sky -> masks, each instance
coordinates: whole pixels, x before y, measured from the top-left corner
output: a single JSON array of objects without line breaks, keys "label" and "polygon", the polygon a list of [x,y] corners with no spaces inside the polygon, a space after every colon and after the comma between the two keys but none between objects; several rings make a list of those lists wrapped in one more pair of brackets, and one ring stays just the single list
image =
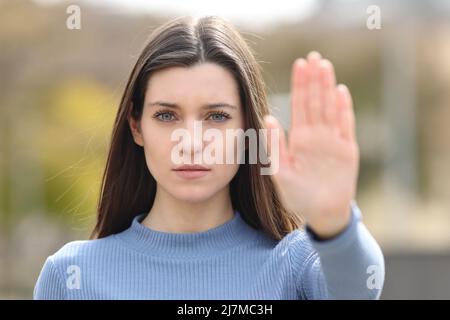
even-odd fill
[{"label": "sky", "polygon": [[[67,4],[77,4],[82,8],[83,3],[88,3],[97,6],[104,6],[110,8],[117,9],[123,12],[136,13],[157,13],[173,15],[191,15],[197,17],[208,15],[219,15],[236,23],[253,27],[259,27],[266,26],[273,23],[282,21],[291,22],[298,22],[313,14],[317,9],[319,4],[317,0],[289,0],[277,1],[233,0],[220,1],[206,0],[114,0],[82,0],[75,3],[73,1]],[[45,5],[64,2],[63,0],[34,0],[34,2]]]}]

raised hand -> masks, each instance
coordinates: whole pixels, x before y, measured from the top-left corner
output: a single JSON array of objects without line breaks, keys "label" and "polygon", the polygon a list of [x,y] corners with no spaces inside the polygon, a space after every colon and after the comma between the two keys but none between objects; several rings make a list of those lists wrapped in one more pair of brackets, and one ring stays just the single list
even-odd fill
[{"label": "raised hand", "polygon": [[299,214],[306,220],[306,224],[321,238],[325,239],[333,237],[345,229],[351,218],[350,210],[351,202],[355,196],[359,166],[359,151],[355,134],[355,120],[351,95],[345,85],[336,85],[334,66],[317,52],[311,52],[306,59],[299,58],[293,63],[291,83],[291,125],[287,141],[283,130],[278,121],[272,116],[265,116],[265,125],[269,132],[269,143],[271,139],[271,129],[279,129],[279,170],[271,176],[285,205]]}]

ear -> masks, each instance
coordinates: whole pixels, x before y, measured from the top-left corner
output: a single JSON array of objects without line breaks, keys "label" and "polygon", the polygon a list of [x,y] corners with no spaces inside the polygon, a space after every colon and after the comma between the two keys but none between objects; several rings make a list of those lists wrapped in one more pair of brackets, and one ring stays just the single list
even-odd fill
[{"label": "ear", "polygon": [[136,144],[143,147],[144,145],[141,128],[140,125],[140,121],[139,119],[135,119],[131,114],[133,109],[133,105],[131,104],[127,118],[130,128],[133,138]]}]

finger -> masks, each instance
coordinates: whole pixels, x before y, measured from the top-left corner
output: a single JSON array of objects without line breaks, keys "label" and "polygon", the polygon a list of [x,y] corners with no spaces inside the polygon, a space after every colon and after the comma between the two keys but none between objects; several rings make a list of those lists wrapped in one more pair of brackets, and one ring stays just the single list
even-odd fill
[{"label": "finger", "polygon": [[306,96],[307,70],[307,62],[303,59],[300,58],[295,61],[292,69],[291,82],[291,92],[292,96],[291,107],[291,127],[296,127],[304,125],[307,125],[308,121],[306,111],[306,102],[307,94]]},{"label": "finger", "polygon": [[268,152],[271,158],[271,161],[277,161],[278,166],[285,165],[289,163],[288,153],[286,139],[286,135],[283,128],[275,117],[271,115],[266,115],[264,119],[265,126],[268,130],[267,134]]},{"label": "finger", "polygon": [[323,118],[325,123],[332,125],[336,125],[336,117],[335,92],[335,88],[336,84],[334,68],[332,64],[329,60],[323,59],[320,64],[322,85],[323,89],[322,104],[323,108],[322,113]]},{"label": "finger", "polygon": [[339,84],[336,89],[336,104],[338,115],[338,125],[342,136],[347,139],[353,139],[355,134],[355,119],[352,100],[350,93],[348,89],[345,85]]},{"label": "finger", "polygon": [[320,84],[319,63],[322,56],[317,52],[311,52],[308,56],[308,73],[309,77],[308,80],[308,98],[307,113],[311,124],[317,123],[320,119],[321,115],[320,104],[321,99],[320,96]]}]

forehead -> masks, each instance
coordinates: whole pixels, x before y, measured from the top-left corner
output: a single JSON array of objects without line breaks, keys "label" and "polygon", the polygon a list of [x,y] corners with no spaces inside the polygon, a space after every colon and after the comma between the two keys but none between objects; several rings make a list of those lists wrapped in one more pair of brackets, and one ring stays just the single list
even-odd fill
[{"label": "forehead", "polygon": [[147,86],[146,97],[177,100],[189,98],[216,99],[227,100],[227,102],[238,104],[239,100],[238,84],[229,70],[217,64],[208,62],[188,67],[170,67],[157,71],[151,75]]}]

